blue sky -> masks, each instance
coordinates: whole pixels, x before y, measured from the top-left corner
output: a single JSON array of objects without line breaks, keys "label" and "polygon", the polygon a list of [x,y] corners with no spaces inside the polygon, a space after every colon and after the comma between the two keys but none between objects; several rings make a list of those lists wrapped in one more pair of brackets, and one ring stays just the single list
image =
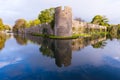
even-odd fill
[{"label": "blue sky", "polygon": [[26,19],[27,20],[31,20],[37,18],[38,15],[40,11],[45,9],[47,8],[61,6],[71,6],[73,10],[73,18],[76,17],[80,17],[86,21],[91,21],[91,20],[94,16],[98,14],[103,15],[104,15],[108,18],[109,18],[110,23],[112,23],[116,24],[120,23],[120,9],[119,11],[120,5],[120,0],[0,0],[0,16],[3,20],[5,24],[15,25],[14,24],[14,23],[17,19],[22,18]]}]

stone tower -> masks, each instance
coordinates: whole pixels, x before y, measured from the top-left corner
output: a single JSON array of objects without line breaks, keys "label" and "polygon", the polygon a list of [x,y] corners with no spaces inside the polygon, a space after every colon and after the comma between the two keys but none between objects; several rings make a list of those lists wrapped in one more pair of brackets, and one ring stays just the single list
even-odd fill
[{"label": "stone tower", "polygon": [[72,36],[72,9],[69,7],[65,6],[63,11],[62,8],[63,7],[57,7],[55,10],[55,24],[54,31],[54,35],[59,36]]}]

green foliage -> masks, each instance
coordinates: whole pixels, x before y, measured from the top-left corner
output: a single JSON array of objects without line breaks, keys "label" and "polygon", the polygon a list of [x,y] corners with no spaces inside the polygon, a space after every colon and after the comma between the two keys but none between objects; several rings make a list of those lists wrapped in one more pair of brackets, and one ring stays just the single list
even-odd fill
[{"label": "green foliage", "polygon": [[[54,19],[55,9],[53,8],[49,8],[51,9],[46,9],[42,11],[41,12],[38,17],[38,19],[27,21],[23,19],[19,19],[16,21],[14,27],[13,25],[13,30],[14,32],[18,32],[18,30],[20,30],[21,28],[21,30],[25,28],[28,28],[38,25],[42,23],[50,23],[53,29],[54,25]],[[2,24],[2,20],[0,23],[1,24]],[[1,30],[1,26],[0,28]]]},{"label": "green foliage", "polygon": [[104,48],[106,44],[107,43],[100,41],[102,42],[95,43],[97,44],[92,45],[94,49],[95,48]]},{"label": "green foliage", "polygon": [[4,25],[2,19],[0,17],[0,30],[4,30]]},{"label": "green foliage", "polygon": [[1,18],[0,19],[0,25],[3,25],[3,22]]},{"label": "green foliage", "polygon": [[51,9],[46,9],[40,12],[39,17],[38,15],[38,19],[42,22],[40,23],[54,23],[52,22],[54,19],[55,9],[53,8],[49,8]]},{"label": "green foliage", "polygon": [[32,33],[33,36],[39,36],[47,38],[56,39],[75,39],[79,37],[90,37],[92,35],[86,34],[74,34],[71,36],[61,36],[49,35],[44,34]]},{"label": "green foliage", "polygon": [[120,24],[117,25],[118,29],[117,33],[120,34]]},{"label": "green foliage", "polygon": [[54,54],[52,50],[46,45],[42,45],[40,49],[40,53],[41,51],[43,55],[49,57],[53,58],[54,56]]},{"label": "green foliage", "polygon": [[10,38],[10,35],[6,35],[5,33],[0,33],[0,50],[2,50],[5,46],[5,44],[6,40]]},{"label": "green foliage", "polygon": [[27,22],[26,23],[26,28],[32,27],[40,24],[41,23],[39,19],[34,19],[36,20],[31,20]]},{"label": "green foliage", "polygon": [[31,27],[29,22],[26,22],[25,26],[26,24],[26,28],[30,28]]},{"label": "green foliage", "polygon": [[39,19],[37,19],[29,21],[30,26],[35,26],[40,24],[41,23]]},{"label": "green foliage", "polygon": [[97,15],[92,19],[91,23],[100,25],[108,27],[109,26],[108,22],[108,18],[104,17],[106,16]]},{"label": "green foliage", "polygon": [[34,25],[39,25],[41,23],[39,19],[34,19],[36,20],[33,20]]},{"label": "green foliage", "polygon": [[109,33],[109,37],[116,38],[117,38],[117,37],[120,33],[120,24],[116,25],[110,25],[107,29],[107,30]]},{"label": "green foliage", "polygon": [[0,17],[0,31],[8,30],[12,30],[11,29],[9,25],[4,25],[2,19]]}]

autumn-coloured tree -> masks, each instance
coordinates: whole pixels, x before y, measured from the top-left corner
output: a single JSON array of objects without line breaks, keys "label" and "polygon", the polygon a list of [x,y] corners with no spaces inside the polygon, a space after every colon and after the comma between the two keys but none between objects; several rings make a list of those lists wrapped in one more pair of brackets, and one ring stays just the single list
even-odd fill
[{"label": "autumn-coloured tree", "polygon": [[19,29],[24,29],[26,26],[26,20],[24,19],[20,19],[16,20],[14,27],[13,25],[13,30],[14,32],[18,32]]},{"label": "autumn-coloured tree", "polygon": [[11,30],[10,26],[8,25],[4,25],[3,21],[0,17],[0,31]]},{"label": "autumn-coloured tree", "polygon": [[5,30],[11,30],[11,27],[8,25],[4,25]]}]

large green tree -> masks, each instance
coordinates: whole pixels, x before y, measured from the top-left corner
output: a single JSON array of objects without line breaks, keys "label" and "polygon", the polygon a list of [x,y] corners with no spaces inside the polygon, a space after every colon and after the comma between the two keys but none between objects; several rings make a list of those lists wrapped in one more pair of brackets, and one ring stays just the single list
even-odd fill
[{"label": "large green tree", "polygon": [[91,23],[100,25],[108,27],[109,26],[108,22],[108,18],[104,17],[106,16],[97,15],[92,19]]},{"label": "large green tree", "polygon": [[42,22],[40,23],[52,23],[52,22],[54,19],[55,9],[53,8],[49,8],[51,9],[46,9],[40,12],[39,17],[38,15],[38,19]]}]

